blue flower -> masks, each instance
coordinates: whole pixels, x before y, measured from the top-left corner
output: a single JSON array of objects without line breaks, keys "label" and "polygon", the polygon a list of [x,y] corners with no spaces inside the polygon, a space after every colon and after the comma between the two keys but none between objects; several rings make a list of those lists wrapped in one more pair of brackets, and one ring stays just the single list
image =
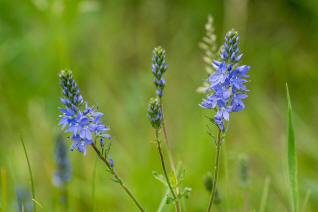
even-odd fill
[{"label": "blue flower", "polygon": [[229,114],[232,112],[236,112],[241,110],[245,107],[242,100],[243,99],[247,98],[247,94],[243,92],[248,91],[245,85],[245,83],[249,81],[244,78],[249,77],[246,74],[250,67],[245,65],[238,66],[238,62],[242,59],[243,54],[239,54],[238,41],[239,37],[237,33],[233,30],[226,34],[224,44],[220,51],[220,55],[221,61],[213,60],[212,65],[215,71],[214,73],[210,75],[208,79],[209,85],[207,92],[206,98],[202,100],[200,106],[204,108],[217,110],[214,117],[214,121],[218,126],[220,130],[225,131],[224,120],[228,122],[229,120]]},{"label": "blue flower", "polygon": [[154,76],[154,83],[156,87],[156,91],[157,95],[161,98],[165,84],[165,81],[163,77],[163,73],[167,70],[167,64],[165,60],[166,55],[165,50],[160,47],[158,47],[153,50],[152,63],[152,72]]},{"label": "blue flower", "polygon": [[153,98],[150,100],[150,104],[149,102],[147,110],[148,112],[147,117],[148,117],[153,127],[157,129],[160,128],[162,120],[162,112],[160,107],[159,100],[158,98]]},{"label": "blue flower", "polygon": [[56,144],[55,149],[54,156],[56,167],[56,169],[53,176],[53,184],[56,186],[62,186],[66,183],[70,181],[71,176],[70,169],[70,163],[69,163],[67,151],[64,140],[62,136],[58,136],[56,140]]},{"label": "blue flower", "polygon": [[59,75],[63,93],[65,97],[60,99],[65,107],[59,109],[63,114],[59,116],[60,120],[58,125],[61,125],[65,133],[71,133],[70,139],[74,142],[73,143],[70,148],[72,151],[76,148],[80,152],[86,154],[86,146],[90,145],[99,139],[101,148],[103,148],[106,142],[101,138],[111,139],[111,135],[104,133],[110,129],[106,127],[101,119],[104,113],[97,112],[96,109],[88,106],[87,102],[84,101],[80,93],[76,83],[73,79],[71,71],[62,71]]}]

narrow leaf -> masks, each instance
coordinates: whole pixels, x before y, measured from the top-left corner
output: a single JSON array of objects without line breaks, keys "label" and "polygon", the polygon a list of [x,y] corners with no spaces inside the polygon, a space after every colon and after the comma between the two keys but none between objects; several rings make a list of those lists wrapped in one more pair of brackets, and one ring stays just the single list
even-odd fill
[{"label": "narrow leaf", "polygon": [[37,200],[33,199],[31,200],[36,204],[42,209],[44,209],[44,208]]},{"label": "narrow leaf", "polygon": [[[21,135],[20,140],[24,150],[25,155],[27,162],[30,178],[31,183],[32,195],[32,199],[36,199],[35,196],[35,190],[33,180],[32,171],[28,156],[27,151],[22,137]],[[36,212],[36,204],[32,204],[34,205],[34,212]]]},{"label": "narrow leaf", "polygon": [[286,82],[286,87],[288,106],[288,169],[289,181],[292,199],[292,211],[294,212],[298,212],[299,210],[298,188],[297,169],[297,160],[296,151],[295,140],[293,122],[292,113],[292,109],[289,92],[287,83]]},{"label": "narrow leaf", "polygon": [[165,185],[168,186],[168,185],[165,178],[162,174],[160,174],[155,171],[152,172],[152,173],[155,179],[156,179]]},{"label": "narrow leaf", "polygon": [[163,197],[157,210],[157,212],[161,212],[166,204],[167,198],[167,197],[170,192],[169,188],[167,188],[165,193]]}]

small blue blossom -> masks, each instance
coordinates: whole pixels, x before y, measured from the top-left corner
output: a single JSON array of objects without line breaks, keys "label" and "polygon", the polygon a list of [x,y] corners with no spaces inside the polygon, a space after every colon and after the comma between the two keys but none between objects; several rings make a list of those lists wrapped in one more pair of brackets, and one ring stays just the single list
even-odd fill
[{"label": "small blue blossom", "polygon": [[162,76],[167,69],[167,64],[165,60],[166,55],[165,50],[160,47],[158,47],[153,50],[152,63],[152,72],[154,76],[154,83],[156,87],[156,91],[157,95],[161,98],[165,84],[165,80],[164,80],[163,76]]},{"label": "small blue blossom", "polygon": [[70,139],[74,142],[73,143],[70,148],[72,151],[76,148],[80,152],[86,154],[86,146],[91,145],[93,142],[100,141],[100,146],[103,148],[105,144],[104,138],[110,139],[112,137],[105,132],[111,130],[105,126],[103,121],[100,120],[104,113],[96,112],[96,108],[89,107],[87,103],[83,99],[80,93],[76,83],[72,76],[72,72],[63,70],[59,75],[61,85],[64,96],[65,97],[60,99],[65,108],[58,108],[63,113],[59,116],[60,120],[58,124],[59,126],[60,124],[65,133],[71,133]]},{"label": "small blue blossom", "polygon": [[67,150],[64,140],[62,136],[58,136],[56,140],[56,144],[55,149],[54,156],[56,167],[56,169],[53,176],[53,184],[56,186],[62,186],[66,183],[70,181],[71,176],[70,167]]},{"label": "small blue blossom", "polygon": [[152,98],[150,101],[150,102],[147,109],[148,112],[147,117],[148,117],[150,121],[152,126],[157,129],[160,128],[162,120],[162,112],[160,107],[159,100],[158,98]]},{"label": "small blue blossom", "polygon": [[245,83],[249,81],[244,78],[249,77],[246,74],[250,67],[245,65],[238,66],[238,63],[244,54],[239,54],[238,41],[239,37],[237,33],[233,30],[226,34],[224,44],[220,51],[220,55],[221,61],[213,60],[212,65],[215,70],[215,72],[210,75],[208,79],[209,86],[207,89],[208,94],[207,94],[206,98],[202,100],[201,107],[209,109],[216,109],[216,114],[214,117],[214,121],[218,126],[220,130],[225,131],[224,120],[228,122],[229,120],[229,114],[232,112],[237,112],[241,110],[245,107],[241,99],[247,98],[247,94],[243,92],[248,91],[245,85]]},{"label": "small blue blossom", "polygon": [[110,156],[109,161],[110,165],[113,166],[114,164],[113,160]]}]

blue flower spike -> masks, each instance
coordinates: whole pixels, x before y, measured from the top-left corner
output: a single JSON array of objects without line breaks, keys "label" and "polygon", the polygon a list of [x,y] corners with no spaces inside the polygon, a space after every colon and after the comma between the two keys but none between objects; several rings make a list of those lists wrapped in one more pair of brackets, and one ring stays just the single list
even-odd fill
[{"label": "blue flower spike", "polygon": [[73,142],[70,148],[72,151],[76,148],[80,152],[86,154],[86,146],[90,145],[94,142],[99,141],[102,149],[105,144],[105,138],[109,139],[112,137],[104,132],[111,130],[106,127],[101,119],[104,113],[97,112],[95,107],[93,108],[88,106],[87,102],[84,101],[77,85],[72,76],[72,71],[68,70],[62,70],[59,75],[60,81],[61,86],[64,97],[60,99],[65,108],[58,108],[63,113],[59,117],[60,120],[58,125],[61,125],[65,133],[71,133],[70,138]]},{"label": "blue flower spike", "polygon": [[214,117],[214,121],[218,126],[221,131],[225,131],[224,120],[229,123],[229,114],[232,112],[237,112],[244,109],[244,105],[242,99],[246,99],[248,95],[245,93],[248,91],[245,85],[246,82],[248,82],[246,73],[251,67],[244,65],[238,65],[239,62],[244,54],[239,54],[239,50],[238,43],[239,37],[237,31],[232,30],[227,33],[225,37],[225,41],[220,51],[221,61],[213,60],[212,65],[215,71],[215,72],[210,75],[207,80],[210,86],[207,89],[207,93],[206,98],[202,100],[200,106],[204,108],[216,110],[216,114]]},{"label": "blue flower spike", "polygon": [[164,48],[158,47],[153,50],[152,63],[152,72],[154,76],[154,83],[156,87],[156,92],[160,99],[162,97],[164,86],[165,88],[165,81],[163,77],[164,72],[167,70],[166,55]]},{"label": "blue flower spike", "polygon": [[162,119],[162,112],[160,106],[159,99],[157,98],[152,98],[150,101],[150,102],[147,109],[148,113],[147,115],[150,121],[152,126],[156,129],[159,129],[161,125]]},{"label": "blue flower spike", "polygon": [[60,134],[56,140],[56,144],[55,149],[54,156],[56,167],[56,169],[53,176],[53,184],[58,187],[63,186],[68,182],[69,182],[71,178],[70,163],[68,157],[68,151],[63,138]]}]

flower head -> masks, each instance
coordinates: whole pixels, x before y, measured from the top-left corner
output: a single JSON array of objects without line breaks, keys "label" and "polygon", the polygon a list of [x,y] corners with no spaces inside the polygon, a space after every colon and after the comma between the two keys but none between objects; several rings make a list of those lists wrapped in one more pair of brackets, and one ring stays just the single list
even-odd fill
[{"label": "flower head", "polygon": [[58,125],[61,125],[66,133],[71,133],[70,138],[73,142],[70,149],[73,150],[76,148],[79,152],[86,154],[86,146],[90,145],[99,141],[101,148],[103,148],[105,144],[105,138],[109,139],[112,137],[105,132],[111,130],[106,127],[104,123],[101,119],[104,113],[97,112],[95,107],[89,107],[87,103],[83,99],[80,93],[76,83],[72,76],[72,72],[68,70],[69,71],[62,71],[59,75],[63,93],[64,97],[60,99],[64,106],[64,108],[58,108],[62,113],[59,117],[60,120]]},{"label": "flower head", "polygon": [[161,98],[163,90],[165,85],[165,81],[163,77],[163,73],[167,70],[167,64],[165,60],[166,55],[165,50],[160,47],[158,47],[153,50],[152,63],[152,72],[154,76],[154,83],[156,87],[156,91],[157,95]]},{"label": "flower head", "polygon": [[215,71],[215,72],[211,74],[207,80],[209,84],[207,91],[208,93],[206,97],[199,106],[209,109],[216,109],[216,114],[214,117],[214,121],[218,126],[220,130],[225,131],[224,120],[228,122],[229,120],[229,113],[236,112],[241,110],[245,107],[241,99],[247,98],[245,82],[249,82],[245,78],[249,76],[246,73],[250,67],[245,65],[239,66],[238,63],[242,57],[243,54],[239,54],[238,41],[239,38],[238,33],[233,30],[227,33],[225,37],[225,41],[223,46],[220,51],[221,61],[213,60],[212,65]]},{"label": "flower head", "polygon": [[162,120],[162,112],[160,107],[159,100],[158,98],[152,98],[150,101],[150,102],[147,109],[148,110],[148,114],[147,115],[153,127],[156,129],[160,128]]},{"label": "flower head", "polygon": [[69,162],[67,149],[63,138],[60,134],[60,136],[58,136],[56,140],[56,144],[55,149],[54,156],[56,167],[56,169],[53,176],[53,181],[54,185],[58,186],[62,186],[66,183],[70,181],[71,176],[70,169],[70,164]]}]

